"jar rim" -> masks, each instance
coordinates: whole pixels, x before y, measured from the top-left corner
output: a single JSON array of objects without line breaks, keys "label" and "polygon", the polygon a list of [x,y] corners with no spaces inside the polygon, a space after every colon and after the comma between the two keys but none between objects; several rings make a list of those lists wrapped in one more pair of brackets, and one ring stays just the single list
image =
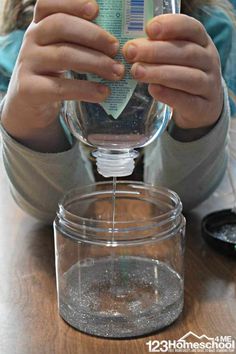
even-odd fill
[{"label": "jar rim", "polygon": [[[92,196],[109,194],[110,197],[112,193],[111,187],[114,185],[112,181],[99,182],[82,187],[72,189],[66,193],[59,203],[59,210],[54,225],[59,227],[63,232],[64,236],[79,241],[93,244],[111,246],[141,244],[163,240],[164,239],[174,236],[179,229],[185,225],[185,220],[181,213],[182,211],[182,204],[178,195],[173,191],[164,187],[159,187],[141,182],[131,181],[123,181],[117,180],[117,190],[119,190],[119,186],[124,186],[124,190],[120,187],[121,193],[127,193],[127,195],[140,195],[140,201],[149,202],[158,201],[170,209],[162,214],[153,217],[149,217],[139,220],[139,218],[126,221],[114,221],[110,220],[82,217],[74,214],[66,210],[66,206],[73,205],[73,200],[77,202]],[[164,197],[163,201],[154,198],[156,192],[156,197],[160,196]],[[145,191],[150,198],[141,198],[141,196],[145,196]],[[114,241],[111,241],[111,234],[115,235]],[[109,186],[109,190],[103,189],[105,185]],[[172,202],[169,205],[168,201]],[[140,194],[138,191],[140,188]]]},{"label": "jar rim", "polygon": [[[116,184],[117,188],[120,185],[129,185],[130,187],[135,186],[135,188],[144,189],[154,192],[158,192],[160,195],[167,196],[175,203],[175,208],[172,209],[166,212],[161,215],[155,216],[145,219],[145,222],[149,221],[158,222],[158,220],[162,221],[163,219],[170,220],[173,216],[176,217],[180,215],[182,211],[182,203],[177,193],[165,187],[154,186],[153,184],[149,184],[142,182],[137,181],[133,181],[117,180]],[[96,186],[114,185],[112,181],[102,181],[71,189],[63,196],[59,202],[59,210],[57,213],[58,217],[70,216],[73,217],[73,220],[93,222],[96,222],[98,225],[102,223],[113,224],[112,220],[101,220],[85,217],[80,216],[72,213],[65,209],[66,201],[70,195],[74,195],[82,198],[86,193],[86,189]],[[103,192],[92,191],[86,196],[100,194],[110,194],[108,190]],[[133,218],[132,220],[120,221],[119,220],[119,224],[125,225],[134,222]],[[134,192],[122,190],[122,193],[134,194]],[[119,190],[115,191],[119,194]],[[115,225],[118,221],[114,221]]]}]

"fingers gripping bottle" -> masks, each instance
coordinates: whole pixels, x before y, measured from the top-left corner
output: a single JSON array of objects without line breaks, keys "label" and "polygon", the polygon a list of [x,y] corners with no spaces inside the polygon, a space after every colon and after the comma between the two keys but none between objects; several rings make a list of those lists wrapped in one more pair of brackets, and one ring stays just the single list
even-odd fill
[{"label": "fingers gripping bottle", "polygon": [[[65,101],[64,106],[64,118],[73,135],[84,143],[94,147],[93,155],[96,156],[98,172],[105,177],[120,177],[132,174],[134,167],[134,160],[138,154],[135,149],[148,145],[164,131],[171,116],[171,109],[166,105],[153,99],[148,92],[148,85],[133,80],[130,73],[131,66],[124,59],[120,51],[115,59],[125,64],[126,74],[122,80],[114,82],[103,79],[93,74],[69,72],[68,77],[75,79],[81,79],[93,81],[105,84],[111,88],[111,94],[104,102],[97,104],[78,101]],[[119,39],[121,48],[128,40],[140,37],[145,37],[145,26],[148,21],[155,16],[167,13],[178,13],[180,5],[179,0],[97,0],[99,7],[99,14],[95,22]]]}]

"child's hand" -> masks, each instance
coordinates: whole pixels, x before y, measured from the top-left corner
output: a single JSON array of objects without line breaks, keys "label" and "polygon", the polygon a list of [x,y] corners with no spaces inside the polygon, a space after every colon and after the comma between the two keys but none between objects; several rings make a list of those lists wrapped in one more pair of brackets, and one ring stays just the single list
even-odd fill
[{"label": "child's hand", "polygon": [[174,117],[176,125],[185,129],[207,127],[212,125],[219,119],[223,104],[223,91],[221,83],[221,67],[218,53],[212,41],[202,25],[196,20],[190,17],[183,15],[163,15],[155,18],[148,23],[146,30],[149,38],[147,39],[142,38],[130,41],[126,43],[123,49],[123,53],[127,61],[133,64],[131,72],[133,76],[136,80],[150,84],[149,89],[150,94],[156,99],[168,104],[174,108]]},{"label": "child's hand", "polygon": [[2,122],[8,133],[29,147],[44,151],[57,151],[64,146],[59,147],[62,141],[63,133],[57,118],[61,101],[74,99],[91,102],[100,102],[106,99],[109,94],[109,88],[103,85],[86,81],[70,80],[63,78],[63,72],[69,70],[94,73],[108,80],[120,80],[124,73],[124,66],[118,63],[113,58],[119,50],[118,40],[110,34],[90,21],[98,15],[98,6],[95,0],[88,1],[84,0],[38,0],[35,7],[34,20],[26,32],[21,50],[12,77],[6,99],[2,116]]}]

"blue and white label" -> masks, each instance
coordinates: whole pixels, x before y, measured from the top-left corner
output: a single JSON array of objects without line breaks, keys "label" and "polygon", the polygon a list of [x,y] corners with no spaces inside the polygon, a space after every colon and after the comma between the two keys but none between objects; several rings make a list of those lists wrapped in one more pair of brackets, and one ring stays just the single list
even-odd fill
[{"label": "blue and white label", "polygon": [[[100,26],[115,36],[119,40],[121,48],[128,40],[140,37],[145,37],[145,26],[147,21],[153,17],[154,13],[153,0],[97,0],[99,7],[99,14],[95,21]],[[119,81],[108,81],[93,74],[87,74],[87,78],[92,81],[95,81],[109,86],[111,90],[111,94],[106,101],[100,103],[104,110],[115,119],[119,117],[127,105],[138,83],[131,77],[130,71],[131,65],[125,61],[121,52],[120,51],[116,57],[116,60],[123,63],[126,69],[125,77]]]},{"label": "blue and white label", "polygon": [[131,36],[144,35],[145,23],[145,1],[143,0],[128,0],[124,2],[124,9],[125,7],[124,15],[124,27],[123,32],[125,36]]}]

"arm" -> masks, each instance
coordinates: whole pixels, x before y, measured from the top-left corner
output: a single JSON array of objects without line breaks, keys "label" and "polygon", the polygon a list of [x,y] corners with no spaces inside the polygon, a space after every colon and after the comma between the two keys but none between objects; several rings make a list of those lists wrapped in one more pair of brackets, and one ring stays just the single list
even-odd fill
[{"label": "arm", "polygon": [[[93,182],[92,168],[84,155],[81,147],[78,142],[74,143],[72,147],[66,151],[57,153],[43,153],[34,151],[21,144],[11,137],[1,125],[2,141],[2,154],[3,160],[10,184],[11,193],[17,204],[24,210],[31,215],[45,223],[50,223],[54,220],[58,202],[65,192],[69,189],[88,184]],[[4,100],[1,105],[3,108]]]},{"label": "arm", "polygon": [[176,191],[180,197],[183,203],[185,211],[189,211],[208,197],[216,188],[220,182],[225,172],[227,163],[227,151],[226,146],[228,129],[230,118],[227,89],[224,85],[224,106],[219,120],[207,134],[196,140],[189,142],[181,142],[172,137],[169,132],[165,132],[164,135],[145,150],[145,181],[148,183],[161,185],[167,187]]},{"label": "arm", "polygon": [[149,92],[155,99],[165,103],[173,108],[173,117],[168,131],[161,138],[146,149],[145,158],[145,180],[150,183],[166,186],[178,192],[183,201],[185,209],[190,209],[207,197],[217,185],[223,176],[226,164],[226,157],[225,148],[229,117],[227,90],[222,84],[221,65],[218,52],[213,42],[200,22],[190,17],[183,15],[162,15],[151,20],[146,29],[148,38],[134,40],[126,44],[123,50],[128,60],[133,63],[132,70],[133,76],[142,82],[149,84]]},{"label": "arm", "polygon": [[58,118],[61,101],[66,100],[77,100],[96,103],[105,100],[109,93],[108,87],[98,83],[82,80],[74,80],[66,79],[63,75],[64,71],[72,70],[78,72],[94,73],[108,80],[120,80],[124,73],[124,66],[119,64],[114,58],[119,48],[119,44],[116,38],[90,21],[98,15],[98,6],[95,0],[88,1],[84,0],[66,0],[58,1],[38,0],[35,7],[33,22],[26,31],[21,48],[1,110],[1,128],[3,140],[3,159],[10,182],[13,196],[19,205],[29,213],[46,222],[50,222],[54,219],[58,201],[67,189],[90,183],[94,180],[89,170],[89,166],[85,165],[80,144],[76,143],[71,147],[66,137]]}]

